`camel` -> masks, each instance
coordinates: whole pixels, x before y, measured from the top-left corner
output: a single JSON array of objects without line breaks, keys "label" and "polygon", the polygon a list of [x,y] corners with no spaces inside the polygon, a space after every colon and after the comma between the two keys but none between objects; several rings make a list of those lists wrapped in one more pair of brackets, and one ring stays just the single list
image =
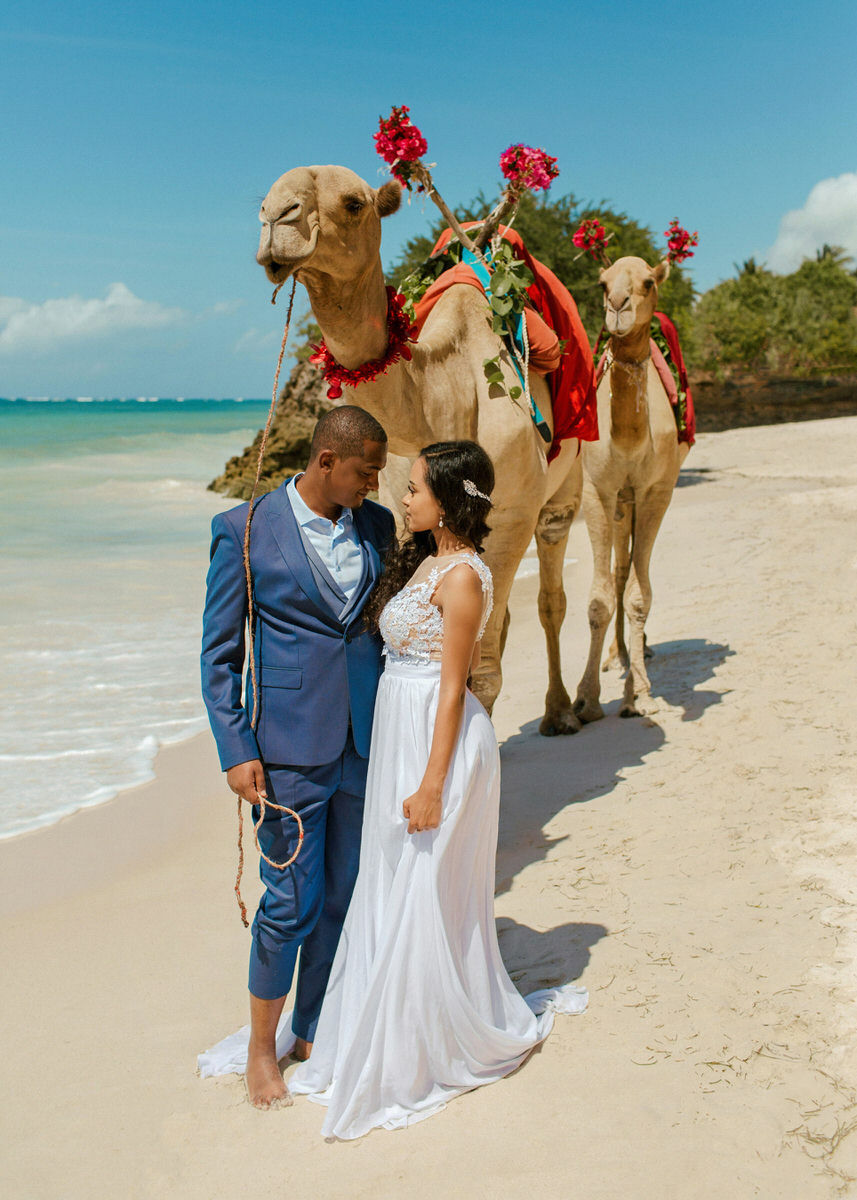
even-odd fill
[{"label": "camel", "polygon": [[[347,389],[341,402],[358,404],[373,414],[388,432],[389,461],[381,482],[381,500],[398,514],[410,466],[422,447],[438,440],[477,439],[493,458],[497,478],[485,557],[494,577],[494,609],[483,638],[481,660],[472,687],[490,713],[502,683],[501,658],[508,626],[508,600],[516,569],[535,534],[540,566],[539,614],[546,637],[549,675],[541,732],[546,735],[574,733],[581,727],[561,677],[559,634],[567,606],[561,573],[570,526],[580,504],[583,477],[576,438],[564,441],[560,452],[548,465],[545,444],[537,432],[523,397],[513,401],[509,394],[519,381],[503,341],[492,330],[485,297],[474,287],[455,284],[444,293],[431,312],[408,361],[399,359],[377,378]],[[381,220],[399,209],[402,188],[392,180],[375,189],[342,165],[292,168],[274,183],[260,207],[262,229],[257,259],[271,282],[280,285],[293,275],[305,288],[327,346],[338,362],[351,370],[384,354],[387,346],[387,298],[380,256]],[[543,378],[531,377],[533,397],[553,430],[549,389]],[[483,361],[499,355],[505,386],[486,381]]]},{"label": "camel", "polygon": [[[639,257],[624,257],[599,272],[604,295],[605,325],[610,336],[604,373],[597,389],[599,440],[582,445],[584,475],[583,512],[593,551],[594,569],[588,608],[591,641],[588,661],[578,688],[574,710],[583,723],[601,719],[599,663],[605,636],[614,608],[616,612],[616,637],[606,667],[619,662],[628,668],[620,716],[635,716],[657,711],[646,669],[645,623],[653,600],[648,568],[655,540],[689,446],[678,442],[675,418],[665,390],[649,354],[650,323],[657,304],[658,288],[670,274],[668,258],[651,267]],[[628,611],[630,654],[624,643],[624,615]],[[611,556],[616,566],[611,575]]]}]

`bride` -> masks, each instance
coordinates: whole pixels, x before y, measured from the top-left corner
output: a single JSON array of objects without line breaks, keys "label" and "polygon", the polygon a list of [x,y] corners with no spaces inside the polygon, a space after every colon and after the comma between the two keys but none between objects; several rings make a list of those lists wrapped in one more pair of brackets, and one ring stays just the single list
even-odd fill
[{"label": "bride", "polygon": [[522,999],[505,971],[497,943],[493,903],[500,783],[499,756],[491,719],[467,686],[492,603],[492,575],[479,557],[486,533],[494,471],[487,453],[473,441],[428,445],[414,464],[403,503],[410,537],[395,555],[366,611],[384,636],[386,660],[375,711],[358,877],[332,970],[311,1054],[290,1080],[290,1090],[327,1106],[323,1135],[353,1139],[378,1126],[395,1129],[438,1112],[451,1097],[509,1074],[550,1031],[554,1011],[579,1012],[586,1008],[586,990],[571,986]]}]

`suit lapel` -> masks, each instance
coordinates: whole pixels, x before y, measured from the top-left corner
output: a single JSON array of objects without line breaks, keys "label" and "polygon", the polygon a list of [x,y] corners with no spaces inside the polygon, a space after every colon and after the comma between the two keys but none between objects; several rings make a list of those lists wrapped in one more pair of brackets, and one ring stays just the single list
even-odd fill
[{"label": "suit lapel", "polygon": [[291,504],[286,493],[285,482],[271,494],[263,510],[272,534],[286,564],[303,592],[317,609],[320,616],[329,624],[341,629],[341,623],[334,615],[320,593],[307,557],[304,545]]},{"label": "suit lapel", "polygon": [[379,577],[381,567],[380,556],[372,538],[374,532],[372,520],[362,505],[352,511],[356,529],[364,551],[363,558],[363,569],[360,581],[342,615],[343,622],[351,622],[354,618],[355,613],[359,613],[368,594],[375,585]]}]

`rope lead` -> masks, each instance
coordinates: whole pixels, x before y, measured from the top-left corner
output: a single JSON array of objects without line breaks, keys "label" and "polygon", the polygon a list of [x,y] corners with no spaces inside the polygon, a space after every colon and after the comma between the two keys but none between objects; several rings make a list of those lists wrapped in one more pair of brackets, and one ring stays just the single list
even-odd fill
[{"label": "rope lead", "polygon": [[[260,818],[254,824],[254,841],[259,854],[269,865],[278,870],[285,870],[298,858],[304,838],[304,829],[300,816],[292,809],[278,805],[259,796]],[[248,600],[248,638],[249,660],[253,698],[251,726],[255,731],[258,717],[258,685],[254,654],[253,587],[250,560],[250,532],[256,493],[260,481],[264,456],[277,402],[279,378],[288,338],[296,288],[296,281],[293,277],[285,324],[274,380],[271,404],[263,432],[258,454],[256,474],[249,501],[243,541],[243,558]],[[298,843],[293,855],[284,863],[276,863],[262,852],[258,837],[258,831],[264,819],[268,807],[293,816],[298,826]],[[244,864],[242,798],[238,796],[238,867],[234,889],[243,925],[248,928],[246,907],[241,896],[240,887]],[[277,295],[283,284],[279,284],[273,293],[272,304],[276,302]]]}]

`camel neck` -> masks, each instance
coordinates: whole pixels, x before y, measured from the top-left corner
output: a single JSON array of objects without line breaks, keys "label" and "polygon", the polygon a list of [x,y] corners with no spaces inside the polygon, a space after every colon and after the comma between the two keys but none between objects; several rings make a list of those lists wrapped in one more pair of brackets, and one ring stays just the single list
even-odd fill
[{"label": "camel neck", "polygon": [[382,356],[387,348],[387,296],[380,260],[354,279],[339,280],[328,274],[309,270],[301,275],[301,280],[306,286],[312,309],[329,350],[341,365],[352,370]]},{"label": "camel neck", "polygon": [[611,418],[611,437],[616,444],[628,447],[638,444],[648,435],[649,425],[648,400],[648,370],[650,359],[647,329],[641,346],[639,337],[632,336],[624,339],[612,338],[610,344],[610,354],[612,358],[609,375]]}]

